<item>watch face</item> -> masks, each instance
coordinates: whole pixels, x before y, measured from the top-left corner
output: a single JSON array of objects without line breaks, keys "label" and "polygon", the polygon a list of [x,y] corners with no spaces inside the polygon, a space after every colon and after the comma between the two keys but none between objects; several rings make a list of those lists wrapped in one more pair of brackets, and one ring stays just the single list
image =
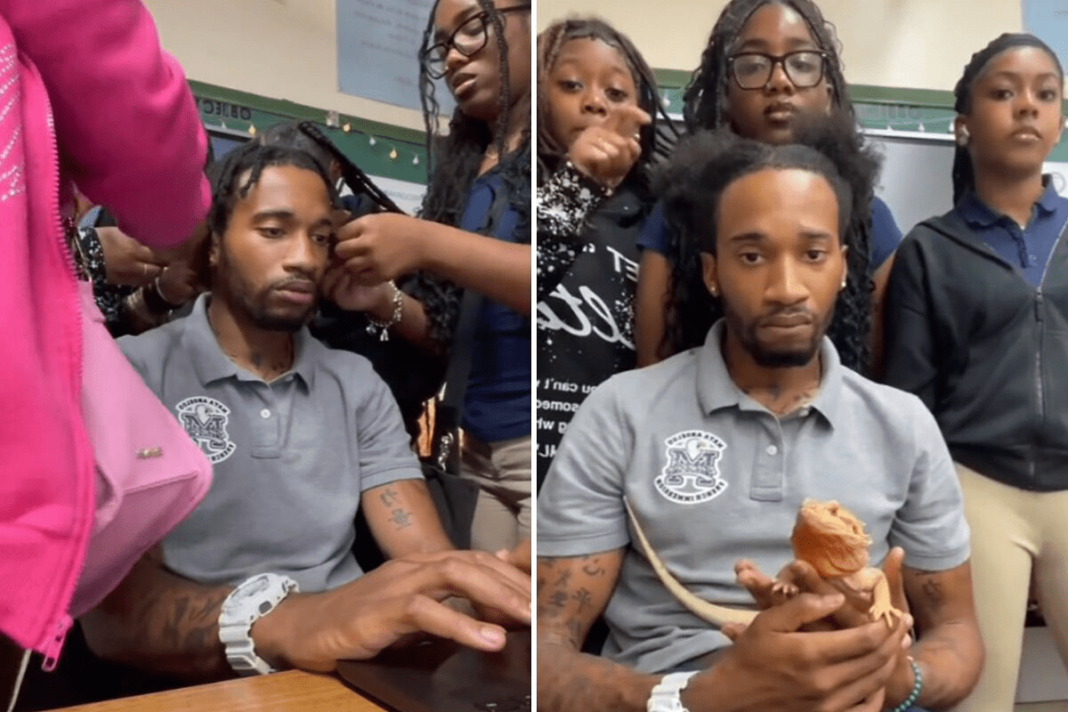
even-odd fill
[{"label": "watch face", "polygon": [[248,582],[247,582],[235,591],[229,600],[229,608],[233,608],[240,607],[245,601],[256,598],[265,592],[270,587],[270,578],[266,575],[262,575]]}]

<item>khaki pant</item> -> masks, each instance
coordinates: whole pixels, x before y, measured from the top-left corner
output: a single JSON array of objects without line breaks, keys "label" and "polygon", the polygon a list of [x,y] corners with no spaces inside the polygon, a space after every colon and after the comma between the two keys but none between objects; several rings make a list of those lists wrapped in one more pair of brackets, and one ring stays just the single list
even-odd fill
[{"label": "khaki pant", "polygon": [[956,465],[964,496],[966,515],[972,531],[972,570],[979,626],[986,648],[986,664],[979,682],[972,694],[956,709],[960,712],[1006,712],[1013,709],[1020,663],[1026,608],[1032,574],[1035,580],[1037,597],[1062,660],[1068,662],[1068,492],[1035,493],[1004,485],[963,466]]},{"label": "khaki pant", "polygon": [[479,484],[479,497],[472,526],[472,548],[487,551],[514,548],[521,539],[530,538],[531,524],[531,440],[530,436],[490,443],[486,443],[464,432],[461,454],[461,474]]}]

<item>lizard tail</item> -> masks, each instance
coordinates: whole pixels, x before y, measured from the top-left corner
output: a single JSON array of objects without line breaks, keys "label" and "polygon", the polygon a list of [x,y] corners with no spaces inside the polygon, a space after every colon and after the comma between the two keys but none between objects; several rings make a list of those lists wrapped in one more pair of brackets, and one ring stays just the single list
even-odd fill
[{"label": "lizard tail", "polygon": [[662,582],[683,606],[700,618],[719,627],[729,623],[739,623],[747,626],[756,616],[758,612],[724,607],[705,601],[686,589],[671,573],[650,544],[645,535],[635,514],[628,501],[623,499],[629,518],[643,553]]}]

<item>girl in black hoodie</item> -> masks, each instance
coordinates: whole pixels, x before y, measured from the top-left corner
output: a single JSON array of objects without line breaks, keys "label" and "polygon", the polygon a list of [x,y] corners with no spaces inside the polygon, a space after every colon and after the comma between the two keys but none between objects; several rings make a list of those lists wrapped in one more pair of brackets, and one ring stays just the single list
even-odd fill
[{"label": "girl in black hoodie", "polygon": [[958,710],[1012,710],[1031,576],[1062,658],[1068,662],[1068,382],[1068,240],[1064,236],[1068,205],[1041,170],[1063,132],[1063,71],[1052,49],[1030,34],[1004,34],[972,57],[955,89],[957,151],[953,171],[954,209],[918,225],[900,245],[888,287],[886,306],[887,383],[917,394],[935,415],[958,468],[972,531],[972,565],[978,618],[987,649],[986,666],[978,686]]}]

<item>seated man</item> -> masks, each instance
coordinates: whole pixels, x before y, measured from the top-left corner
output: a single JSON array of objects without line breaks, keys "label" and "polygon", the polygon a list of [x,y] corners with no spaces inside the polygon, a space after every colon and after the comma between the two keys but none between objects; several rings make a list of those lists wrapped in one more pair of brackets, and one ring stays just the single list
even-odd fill
[{"label": "seated man", "polygon": [[[917,398],[869,381],[844,367],[825,332],[848,273],[841,238],[849,219],[851,190],[829,159],[809,147],[768,145],[705,133],[677,149],[663,191],[668,217],[686,239],[701,241],[704,282],[723,310],[704,345],[647,368],[617,375],[589,396],[569,426],[538,502],[538,705],[557,711],[864,710],[950,707],[974,686],[983,658],[972,602],[968,532],[952,462],[932,418]],[[666,567],[693,593],[716,604],[749,607],[771,584],[749,568],[747,590],[736,584],[733,566],[744,556],[772,575],[792,560],[789,536],[803,499],[838,500],[868,524],[872,561],[896,561],[896,600],[912,610],[891,625],[854,614],[852,624],[830,626],[829,613],[844,619],[844,597],[823,581],[775,607],[761,595],[764,609],[748,627],[730,623],[720,631],[688,611],[662,584],[628,529],[625,499]],[[579,653],[591,625],[603,613],[610,632],[602,659]],[[906,634],[914,616],[920,638],[907,649]]]},{"label": "seated man", "polygon": [[[304,325],[315,310],[319,285],[331,256],[333,191],[321,167],[308,154],[289,148],[249,144],[225,157],[210,214],[212,292],[201,296],[189,317],[119,343],[127,357],[214,464],[214,483],[204,500],[83,624],[87,641],[96,654],[158,673],[197,682],[285,665],[328,672],[338,659],[370,657],[409,633],[425,631],[483,649],[500,649],[505,631],[498,625],[477,621],[441,603],[451,592],[468,598],[500,622],[529,621],[529,577],[502,557],[451,550],[393,400],[365,358],[328,349],[309,335]],[[364,575],[352,554],[356,508],[362,508],[377,544],[392,561]]]}]

